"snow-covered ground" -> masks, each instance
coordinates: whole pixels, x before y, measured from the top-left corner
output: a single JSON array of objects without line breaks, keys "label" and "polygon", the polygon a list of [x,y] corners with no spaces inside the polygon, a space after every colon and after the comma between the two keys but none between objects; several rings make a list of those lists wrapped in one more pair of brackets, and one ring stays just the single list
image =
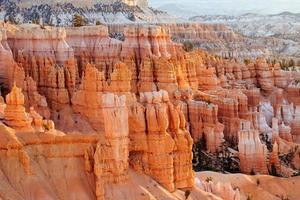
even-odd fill
[{"label": "snow-covered ground", "polygon": [[296,14],[287,12],[283,12],[283,13],[272,15],[248,14],[237,16],[215,15],[208,15],[192,17],[192,21],[196,21],[210,23],[219,23],[226,24],[232,27],[237,31],[247,36],[253,37],[276,36],[274,37],[283,36],[287,37],[286,38],[299,35],[300,31],[300,13]]},{"label": "snow-covered ground", "polygon": [[267,46],[270,51],[278,55],[295,57],[300,58],[300,13],[297,14],[288,12],[284,12],[279,14],[269,15],[254,14],[250,13],[242,15],[237,16],[229,15],[206,15],[198,16],[190,18],[190,20],[195,22],[210,23],[219,23],[224,24],[232,28],[234,31],[252,39],[256,43]]},{"label": "snow-covered ground", "polygon": [[[61,26],[67,26],[72,24],[72,19],[75,14],[78,14],[82,16],[87,20],[89,24],[95,24],[97,20],[102,23],[157,23],[174,21],[177,19],[164,12],[147,7],[131,6],[127,4],[117,1],[110,4],[104,3],[106,4],[99,3],[92,5],[89,4],[85,7],[81,5],[79,7],[77,4],[65,3],[69,1],[62,1],[63,3],[52,4],[54,2],[36,5],[33,1],[31,5],[27,3],[25,8],[23,4],[19,5],[16,0],[0,0],[0,20],[12,20],[18,23],[29,23],[35,20],[43,19],[43,23]],[[94,1],[98,3],[102,1]]]},{"label": "snow-covered ground", "polygon": [[197,15],[235,15],[235,16],[247,13],[272,14],[280,13],[285,11],[296,12],[300,11],[300,0],[163,0],[165,1],[157,0],[150,0],[149,2],[151,6],[168,12],[171,14],[179,16],[185,16],[189,17]]}]

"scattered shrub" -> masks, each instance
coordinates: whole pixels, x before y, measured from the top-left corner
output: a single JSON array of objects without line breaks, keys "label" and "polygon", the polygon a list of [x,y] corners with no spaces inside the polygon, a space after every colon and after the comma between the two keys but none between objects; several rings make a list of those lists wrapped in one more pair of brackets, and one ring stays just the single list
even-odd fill
[{"label": "scattered shrub", "polygon": [[211,177],[207,177],[205,181],[208,182],[208,183],[213,181],[213,178]]},{"label": "scattered shrub", "polygon": [[101,25],[103,24],[99,21],[96,21],[96,25],[99,26],[97,25]]},{"label": "scattered shrub", "polygon": [[185,193],[185,199],[187,200],[191,193],[191,191],[190,190],[186,190]]},{"label": "scattered shrub", "polygon": [[32,24],[36,24],[39,25],[39,20],[37,19],[32,19]]},{"label": "scattered shrub", "polygon": [[260,184],[260,180],[258,179],[256,181],[258,187]]},{"label": "scattered shrub", "polygon": [[247,196],[247,200],[253,200],[253,195],[252,194],[248,194]]}]

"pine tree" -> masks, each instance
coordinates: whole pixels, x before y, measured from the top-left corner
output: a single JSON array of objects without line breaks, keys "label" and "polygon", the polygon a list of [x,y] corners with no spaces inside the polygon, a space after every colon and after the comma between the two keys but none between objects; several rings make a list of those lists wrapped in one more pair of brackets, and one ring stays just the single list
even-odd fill
[{"label": "pine tree", "polygon": [[86,25],[86,20],[83,18],[84,17],[78,14],[75,14],[73,17],[73,18],[72,22],[74,27],[78,27]]},{"label": "pine tree", "polygon": [[99,25],[103,25],[102,24],[101,22],[97,20],[96,23],[97,27]]},{"label": "pine tree", "polygon": [[289,67],[291,67],[295,66],[295,61],[292,59],[290,59],[289,63]]}]

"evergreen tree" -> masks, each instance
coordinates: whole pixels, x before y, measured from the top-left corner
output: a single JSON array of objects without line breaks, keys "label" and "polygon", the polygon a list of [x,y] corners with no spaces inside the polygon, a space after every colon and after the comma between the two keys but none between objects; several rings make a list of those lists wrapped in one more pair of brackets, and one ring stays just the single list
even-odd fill
[{"label": "evergreen tree", "polygon": [[291,67],[295,66],[295,61],[292,59],[290,59],[289,63],[289,67]]},{"label": "evergreen tree", "polygon": [[74,27],[80,27],[86,25],[87,23],[83,16],[79,15],[80,14],[75,14],[73,17],[73,18],[72,22]]}]

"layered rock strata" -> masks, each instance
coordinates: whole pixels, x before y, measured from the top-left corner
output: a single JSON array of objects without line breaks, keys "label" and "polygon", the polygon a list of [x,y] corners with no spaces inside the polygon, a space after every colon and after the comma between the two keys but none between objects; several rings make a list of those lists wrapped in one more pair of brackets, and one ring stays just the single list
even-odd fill
[{"label": "layered rock strata", "polygon": [[100,141],[97,145],[94,156],[94,172],[96,176],[96,194],[97,200],[105,199],[105,184],[116,183],[125,183],[128,179],[129,161],[128,163],[129,151],[129,144],[128,135],[129,131],[128,126],[128,114],[126,104],[126,96],[119,97],[112,94],[106,94],[102,96],[103,108],[102,110],[104,119],[104,138],[105,142],[103,143]]},{"label": "layered rock strata", "polygon": [[189,116],[192,138],[193,136],[194,141],[205,138],[207,150],[213,153],[217,152],[221,148],[224,141],[224,134],[223,136],[224,125],[218,121],[218,106],[209,103],[198,101],[188,101]]},{"label": "layered rock strata", "polygon": [[31,129],[32,118],[26,113],[24,105],[25,101],[24,100],[24,96],[20,88],[17,88],[15,85],[12,89],[11,93],[9,93],[6,97],[6,101],[7,105],[4,111],[4,115],[5,123],[9,126],[15,129],[19,130],[30,131]]},{"label": "layered rock strata", "polygon": [[[183,113],[180,107],[176,107],[170,102],[168,94],[165,90],[158,92],[153,92],[141,93],[141,103],[144,105],[139,104],[132,108],[130,119],[136,123],[130,123],[130,137],[134,145],[133,146],[130,157],[133,168],[139,169],[148,174],[170,191],[173,191],[177,188],[188,188],[193,186],[193,172],[190,164],[192,160],[192,156],[191,151],[193,143],[189,133],[186,129],[185,120]],[[137,124],[137,117],[145,115],[145,118]],[[139,145],[137,139],[143,139],[145,146]]]},{"label": "layered rock strata", "polygon": [[[148,175],[170,192],[180,189],[193,187],[192,152],[193,140],[206,139],[206,149],[212,156],[223,150],[224,142],[232,148],[238,147],[241,172],[268,174],[267,157],[269,157],[269,168],[274,165],[277,171],[284,171],[279,167],[280,161],[277,155],[292,149],[295,142],[299,142],[298,133],[299,109],[294,110],[294,105],[298,105],[297,80],[290,81],[298,76],[295,72],[284,72],[275,65],[263,59],[258,59],[245,64],[232,59],[223,59],[200,50],[185,52],[181,44],[173,42],[167,29],[156,25],[127,26],[124,30],[124,38],[111,39],[106,26],[96,26],[66,29],[49,27],[41,30],[36,25],[20,27],[9,28],[8,45],[5,38],[1,41],[0,56],[1,62],[9,68],[1,68],[1,73],[11,75],[3,75],[3,83],[8,80],[7,88],[12,87],[14,82],[24,91],[24,96],[13,86],[13,91],[7,98],[7,105],[1,104],[0,113],[7,125],[17,130],[17,136],[23,137],[20,130],[29,130],[35,134],[24,142],[31,144],[35,141],[51,145],[52,150],[45,149],[46,157],[64,157],[68,154],[74,174],[79,173],[84,182],[79,188],[84,188],[87,199],[106,199],[110,195],[107,188],[122,183],[131,184],[130,168]],[[48,146],[36,153],[32,150],[28,158],[21,148],[19,156],[28,174],[38,171],[30,162],[36,162],[32,158]],[[259,137],[259,133],[263,137],[270,136],[263,142],[277,142],[278,148],[273,148],[273,153],[267,152],[265,145]],[[69,190],[65,190],[53,198],[70,199]],[[66,135],[55,129],[55,125],[62,130],[66,130]],[[85,165],[78,165],[80,169],[73,167],[77,162]],[[13,55],[16,62],[10,62]],[[49,117],[55,121],[43,120]],[[71,174],[70,179],[78,180]],[[59,170],[62,166],[55,164]],[[83,175],[82,170],[89,175]],[[223,36],[230,38],[230,34]],[[221,188],[221,193],[226,191]],[[2,144],[8,144],[6,140]]]},{"label": "layered rock strata", "polygon": [[241,129],[239,132],[239,144],[238,146],[239,150],[240,168],[243,173],[254,174],[252,173],[268,174],[267,164],[266,160],[267,150],[266,146],[260,141],[259,134],[257,130],[251,130],[249,122],[242,122],[241,125]]}]

